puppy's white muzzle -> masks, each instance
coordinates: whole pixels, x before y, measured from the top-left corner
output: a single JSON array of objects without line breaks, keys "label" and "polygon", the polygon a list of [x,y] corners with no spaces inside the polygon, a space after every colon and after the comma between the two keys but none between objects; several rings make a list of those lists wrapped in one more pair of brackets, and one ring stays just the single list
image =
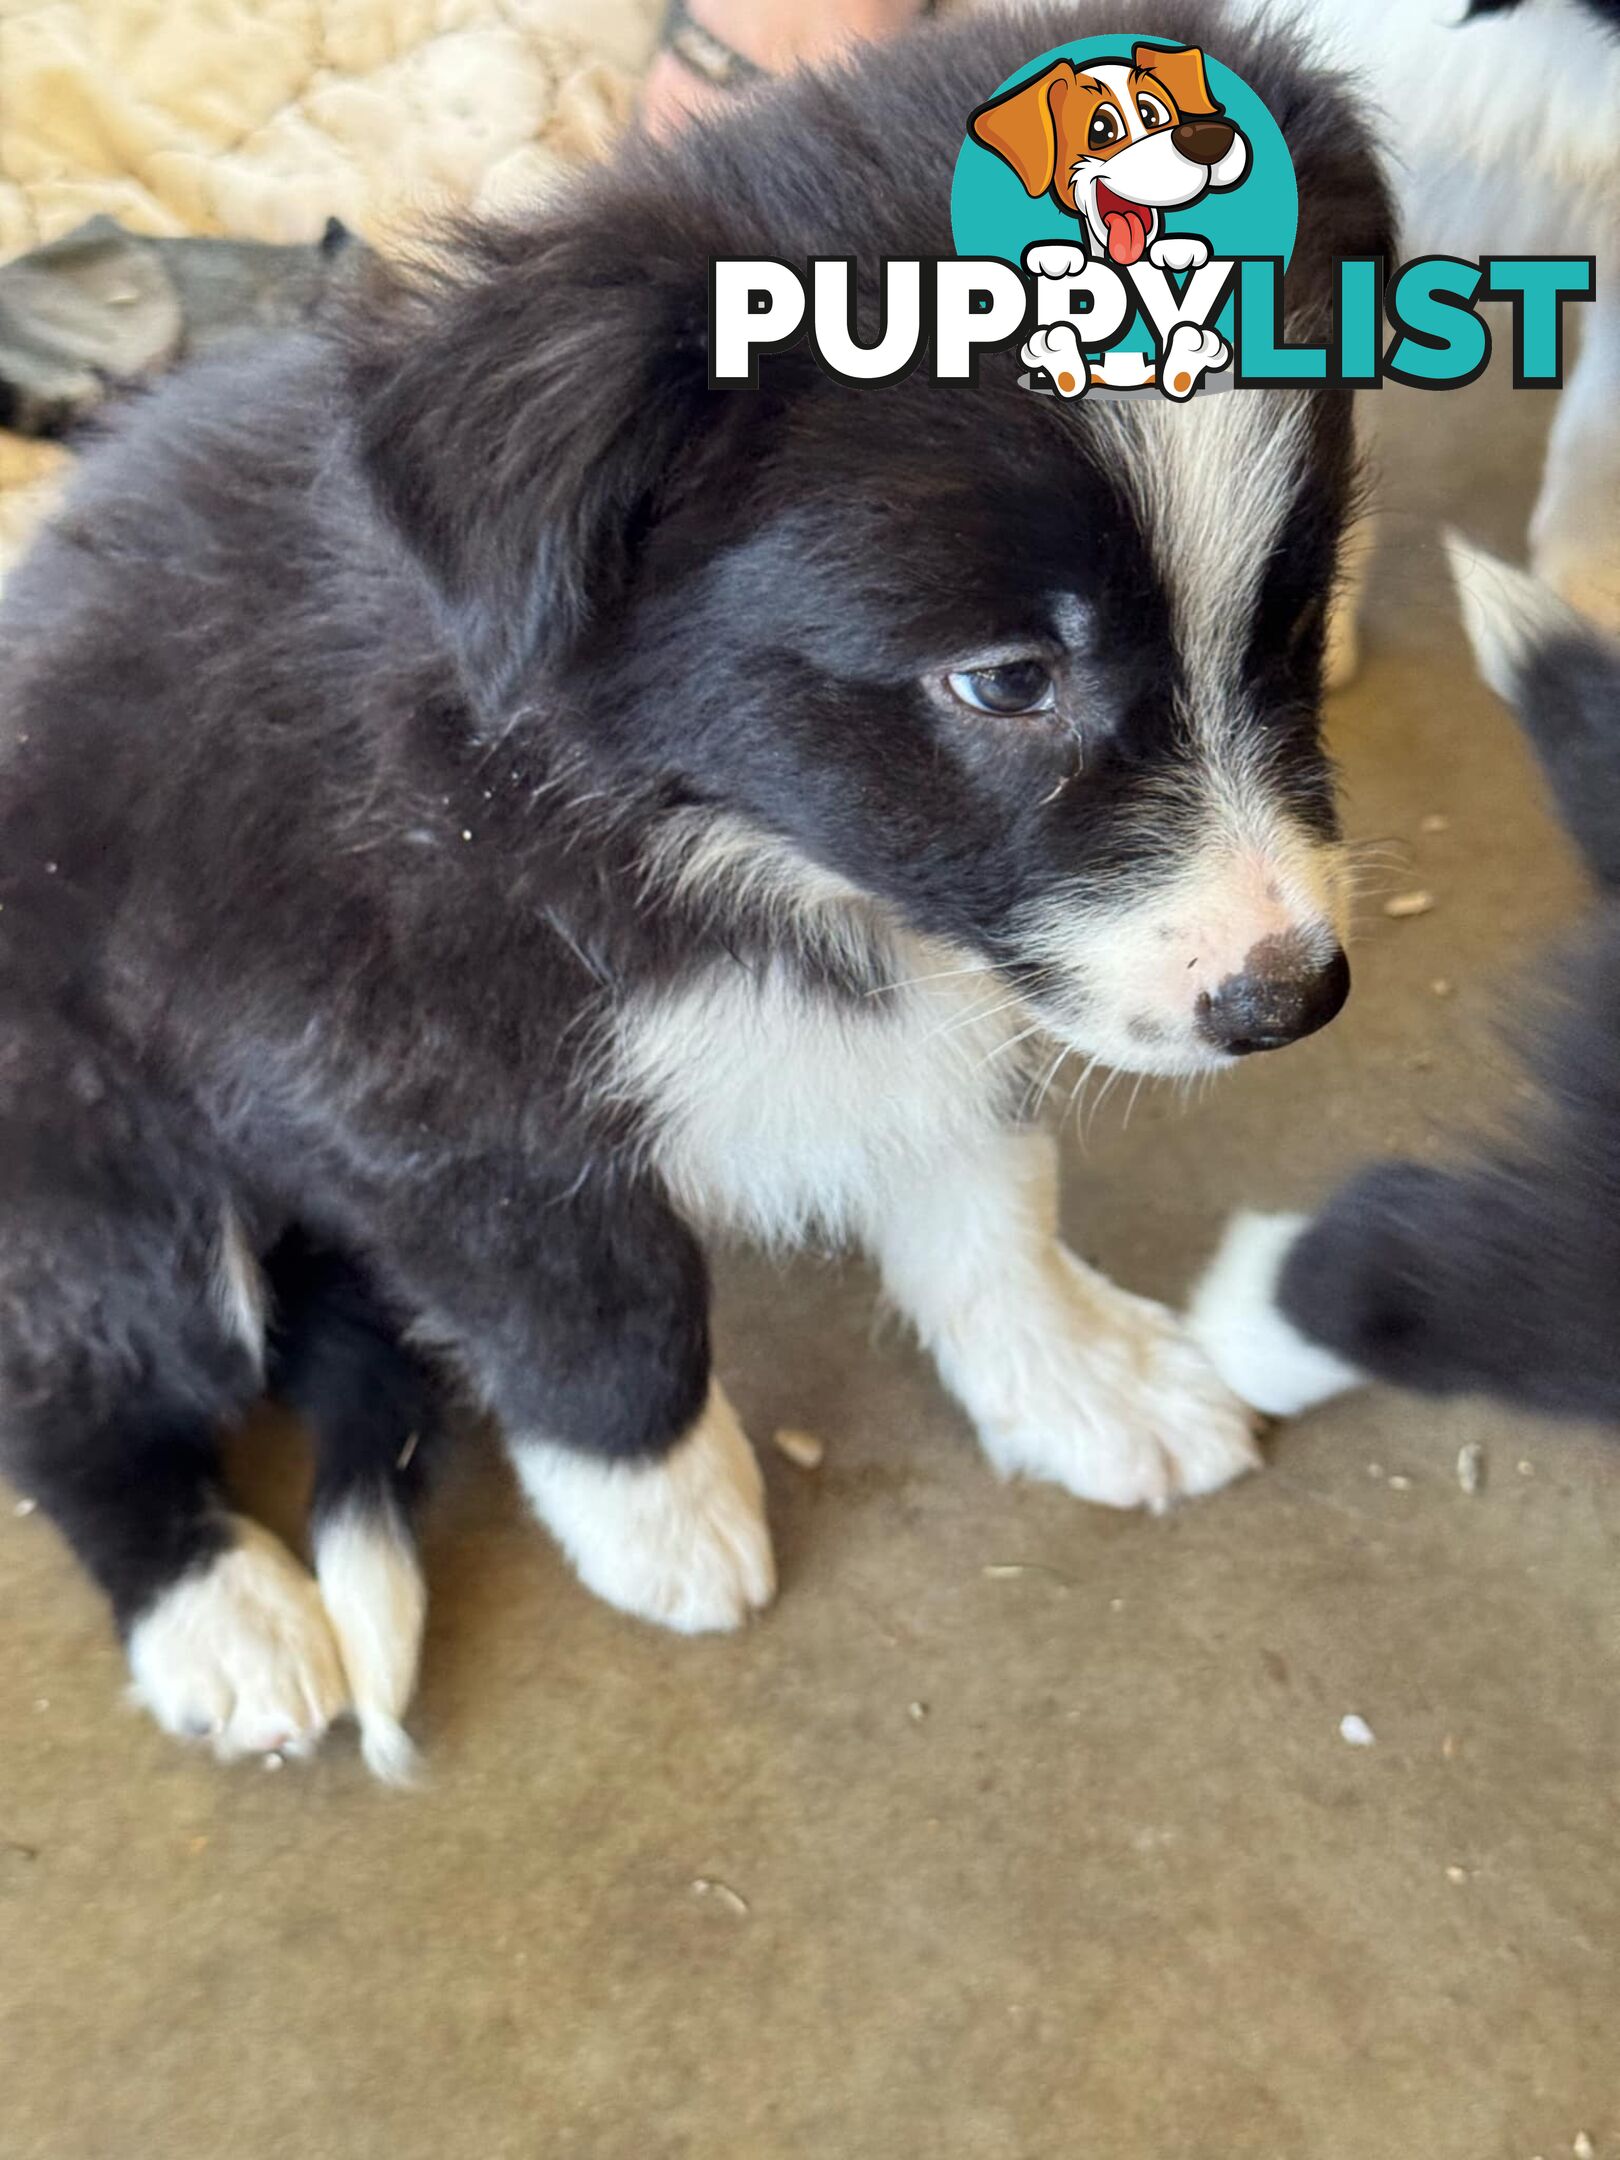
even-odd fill
[{"label": "puppy's white muzzle", "polygon": [[1048,903],[1031,937],[1049,984],[1037,1001],[1059,1032],[1081,1051],[1128,1070],[1180,1076],[1225,1066],[1237,1057],[1295,1042],[1331,1021],[1348,994],[1349,972],[1343,949],[1345,897],[1340,849],[1300,833],[1283,833],[1271,847],[1209,843],[1179,875],[1128,907],[1103,909],[1077,896],[1070,906]]}]

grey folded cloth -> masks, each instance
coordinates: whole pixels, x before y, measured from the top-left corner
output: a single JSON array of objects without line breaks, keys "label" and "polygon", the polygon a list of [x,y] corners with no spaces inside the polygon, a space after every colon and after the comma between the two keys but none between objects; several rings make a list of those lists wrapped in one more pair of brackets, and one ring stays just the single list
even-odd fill
[{"label": "grey folded cloth", "polygon": [[248,331],[271,329],[304,319],[317,309],[334,278],[348,274],[364,249],[336,218],[314,244],[282,246],[206,238],[157,239],[128,232],[113,218],[98,215],[62,238],[0,267],[0,427],[29,436],[65,436],[112,393],[138,385],[178,360]]}]

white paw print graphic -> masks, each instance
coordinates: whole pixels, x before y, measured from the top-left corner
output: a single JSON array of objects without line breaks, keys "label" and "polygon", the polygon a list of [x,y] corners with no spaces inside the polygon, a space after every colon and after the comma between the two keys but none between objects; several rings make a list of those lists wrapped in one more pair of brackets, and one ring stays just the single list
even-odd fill
[{"label": "white paw print graphic", "polygon": [[1211,250],[1208,242],[1202,236],[1190,234],[1165,235],[1153,243],[1148,250],[1148,260],[1156,267],[1177,273],[1199,269],[1211,260]]},{"label": "white paw print graphic", "polygon": [[1083,246],[1065,242],[1034,243],[1026,249],[1022,258],[1025,270],[1035,277],[1057,279],[1080,276],[1087,268],[1088,256]]},{"label": "white paw print graphic", "polygon": [[1166,394],[1177,401],[1184,401],[1193,394],[1205,373],[1224,369],[1230,358],[1230,350],[1225,340],[1214,330],[1183,322],[1174,329],[1166,345],[1160,369],[1160,385]]},{"label": "white paw print graphic", "polygon": [[1059,395],[1067,399],[1083,395],[1089,385],[1089,369],[1075,330],[1069,323],[1060,323],[1035,331],[1021,348],[1021,360],[1031,370],[1045,370]]}]

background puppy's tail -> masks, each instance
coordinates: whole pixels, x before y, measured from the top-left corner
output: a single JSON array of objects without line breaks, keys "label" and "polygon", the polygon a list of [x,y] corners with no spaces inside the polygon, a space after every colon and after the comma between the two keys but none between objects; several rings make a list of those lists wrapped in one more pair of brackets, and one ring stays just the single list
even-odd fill
[{"label": "background puppy's tail", "polygon": [[272,1389],[311,1428],[317,1456],[312,1515],[316,1577],[339,1643],[367,1766],[387,1783],[409,1783],[417,1758],[402,1721],[414,1689],[427,1604],[412,1522],[446,1429],[445,1385],[439,1375],[405,1340],[401,1319],[358,1263],[293,1233],[266,1263],[275,1302]]},{"label": "background puppy's tail", "polygon": [[1510,566],[1453,532],[1445,537],[1465,624],[1485,681],[1516,711],[1549,777],[1562,818],[1599,884],[1620,888],[1620,646],[1528,572]]}]

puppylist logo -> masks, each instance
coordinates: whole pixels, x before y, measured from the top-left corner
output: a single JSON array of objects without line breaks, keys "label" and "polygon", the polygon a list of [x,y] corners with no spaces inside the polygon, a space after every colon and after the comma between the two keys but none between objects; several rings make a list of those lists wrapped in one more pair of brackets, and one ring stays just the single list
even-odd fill
[{"label": "puppylist logo", "polygon": [[1017,346],[1027,389],[1056,397],[1155,395],[1183,403],[1198,392],[1278,385],[1372,387],[1389,380],[1431,389],[1458,388],[1483,372],[1493,347],[1481,302],[1509,303],[1516,387],[1561,387],[1565,303],[1594,297],[1592,256],[1422,257],[1394,268],[1371,256],[1339,260],[1332,335],[1314,344],[1285,341],[1281,283],[1293,251],[1300,203],[1283,133],[1254,91],[1227,66],[1198,48],[1144,38],[1099,36],[1040,54],[1000,85],[968,116],[950,199],[955,256],[882,261],[876,337],[860,341],[853,259],[813,258],[803,267],[767,258],[721,258],[711,266],[710,383],[757,385],[760,358],[807,338],[818,362],[852,385],[895,381],[925,360],[934,382],[974,382],[982,354]]}]

